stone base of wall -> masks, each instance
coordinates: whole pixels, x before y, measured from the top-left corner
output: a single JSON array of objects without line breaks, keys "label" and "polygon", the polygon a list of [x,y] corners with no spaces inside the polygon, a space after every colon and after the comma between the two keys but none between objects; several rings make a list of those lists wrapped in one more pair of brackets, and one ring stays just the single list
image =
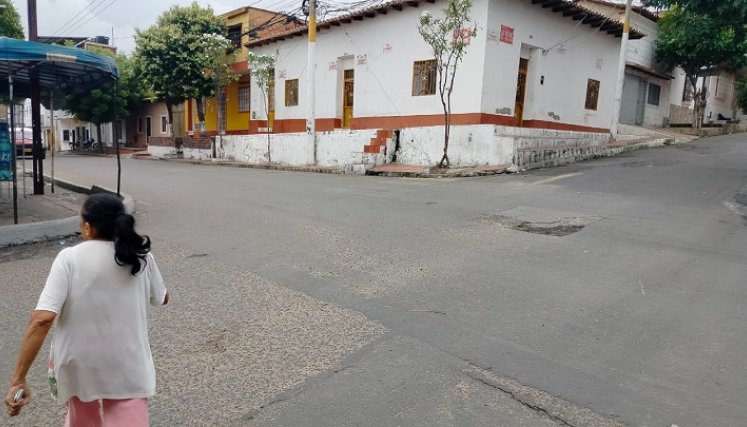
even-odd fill
[{"label": "stone base of wall", "polygon": [[669,121],[670,125],[692,125],[693,119],[693,110],[690,108],[673,104],[670,105]]}]

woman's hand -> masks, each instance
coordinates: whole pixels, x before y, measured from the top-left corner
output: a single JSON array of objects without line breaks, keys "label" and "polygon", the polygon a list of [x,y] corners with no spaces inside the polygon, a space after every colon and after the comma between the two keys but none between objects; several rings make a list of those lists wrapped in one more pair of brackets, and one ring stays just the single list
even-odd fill
[{"label": "woman's hand", "polygon": [[[24,380],[11,386],[6,394],[5,401],[6,408],[10,416],[16,416],[20,413],[22,408],[30,402],[31,398],[31,393],[30,389]],[[16,401],[15,398],[19,390],[23,390],[22,394],[19,400]]]}]

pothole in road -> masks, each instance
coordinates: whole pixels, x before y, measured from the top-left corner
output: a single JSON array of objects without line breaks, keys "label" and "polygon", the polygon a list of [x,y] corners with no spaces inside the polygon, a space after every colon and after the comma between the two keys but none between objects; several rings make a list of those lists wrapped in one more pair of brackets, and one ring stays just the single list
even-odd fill
[{"label": "pothole in road", "polygon": [[573,213],[533,208],[525,207],[517,207],[486,218],[490,221],[495,222],[504,227],[535,234],[564,237],[579,232],[587,226],[602,220],[604,218],[597,216],[586,216]]}]

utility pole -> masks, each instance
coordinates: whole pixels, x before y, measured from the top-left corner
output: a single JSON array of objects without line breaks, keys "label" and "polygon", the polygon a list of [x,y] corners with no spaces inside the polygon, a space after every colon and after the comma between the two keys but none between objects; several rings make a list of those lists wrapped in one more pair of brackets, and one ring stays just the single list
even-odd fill
[{"label": "utility pole", "polygon": [[632,0],[627,0],[625,9],[623,29],[618,66],[618,72],[615,91],[615,99],[614,112],[611,125],[611,134],[614,136],[618,135],[619,131],[619,121],[621,108],[623,87],[625,74],[627,46],[629,40],[630,26],[630,17],[632,6]]},{"label": "utility pole", "polygon": [[313,148],[313,162],[317,165],[317,145],[315,127],[315,56],[316,34],[316,0],[309,0],[308,3],[309,12],[308,17],[308,60],[306,69],[308,74],[307,109],[306,129],[308,142]]},{"label": "utility pole", "polygon": [[[33,186],[35,195],[44,195],[44,189],[43,160],[44,152],[42,144],[41,125],[41,113],[40,109],[41,99],[41,91],[38,72],[34,67],[30,72],[31,117],[32,121],[32,144]],[[38,40],[37,18],[37,7],[36,0],[28,0],[28,22],[29,40],[34,41]]]}]

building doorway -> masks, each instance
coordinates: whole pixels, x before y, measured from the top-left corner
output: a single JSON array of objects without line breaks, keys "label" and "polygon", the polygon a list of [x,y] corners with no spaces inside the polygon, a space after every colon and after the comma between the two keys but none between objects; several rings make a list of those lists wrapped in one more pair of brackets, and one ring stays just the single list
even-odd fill
[{"label": "building doorway", "polygon": [[524,107],[526,92],[526,88],[529,60],[525,58],[520,58],[518,73],[514,113],[514,126],[522,126],[523,120]]},{"label": "building doorway", "polygon": [[644,121],[645,107],[647,88],[647,80],[630,74],[625,74],[622,96],[620,115],[619,122],[631,125],[642,125]]},{"label": "building doorway", "polygon": [[345,128],[350,128],[351,123],[353,116],[354,94],[354,69],[344,69],[343,92],[343,104],[342,127]]}]

